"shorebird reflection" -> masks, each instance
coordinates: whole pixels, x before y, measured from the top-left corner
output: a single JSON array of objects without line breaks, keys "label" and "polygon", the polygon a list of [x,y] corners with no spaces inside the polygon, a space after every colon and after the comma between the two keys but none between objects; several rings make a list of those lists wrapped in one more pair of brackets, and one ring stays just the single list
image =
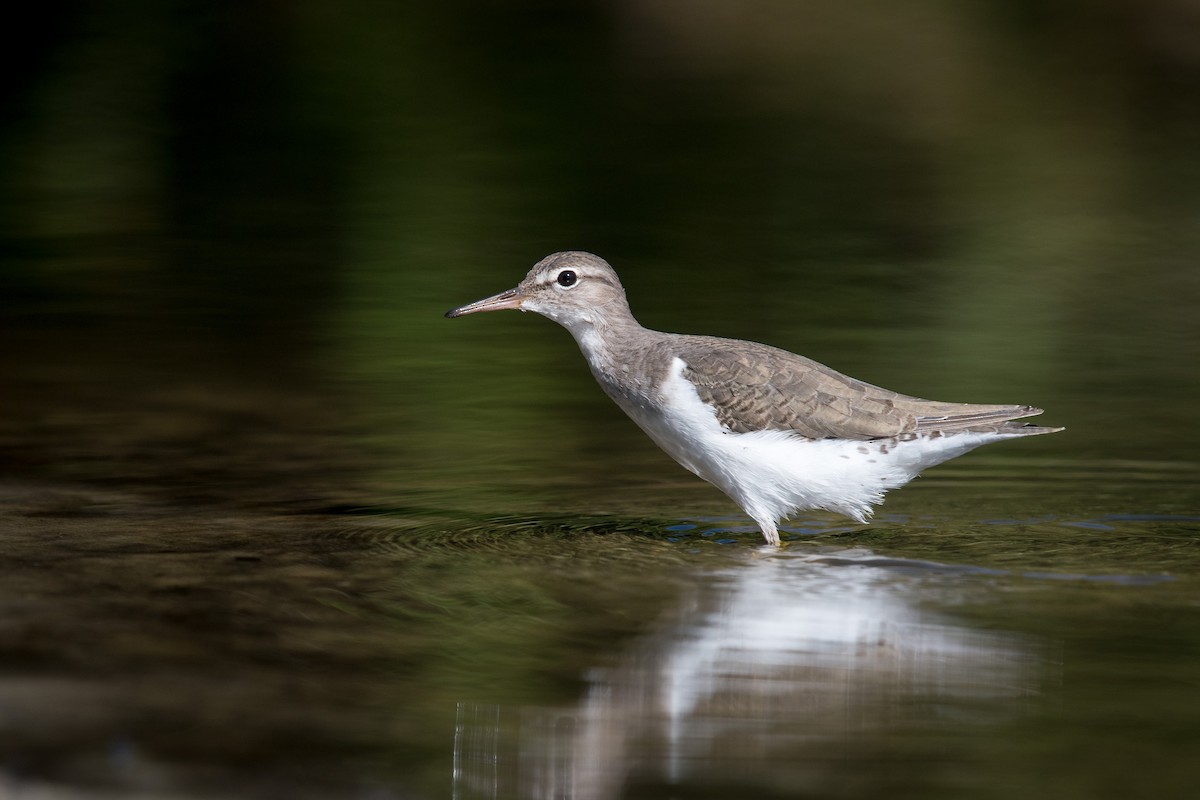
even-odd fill
[{"label": "shorebird reflection", "polygon": [[631,784],[652,787],[702,785],[711,781],[748,789],[784,780],[795,790],[819,790],[835,771],[886,754],[890,733],[942,726],[950,736],[959,724],[975,725],[1006,716],[1036,689],[1038,652],[1030,642],[1012,635],[974,630],[919,607],[923,585],[939,582],[944,566],[880,559],[865,551],[845,551],[818,556],[778,555],[723,574],[695,591],[675,618],[635,644],[609,667],[592,671],[586,695],[570,709],[520,709],[460,703],[455,740],[454,788],[458,800],[508,797],[601,800],[622,797]]}]

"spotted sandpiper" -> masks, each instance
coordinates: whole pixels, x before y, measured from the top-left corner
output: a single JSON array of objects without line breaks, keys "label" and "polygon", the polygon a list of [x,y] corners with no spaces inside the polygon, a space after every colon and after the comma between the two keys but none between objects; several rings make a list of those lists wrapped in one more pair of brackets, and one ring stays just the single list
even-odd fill
[{"label": "spotted sandpiper", "polygon": [[517,287],[446,312],[448,318],[486,311],[517,309],[541,314],[564,326],[574,336],[602,390],[671,457],[730,496],[757,524],[770,546],[780,544],[777,522],[803,509],[825,509],[865,523],[886,491],[903,486],[923,470],[990,442],[1063,430],[1013,422],[1043,412],[1029,405],[988,405],[939,402],[903,395],[849,377],[805,357],[759,343],[706,336],[665,333],[644,328],[632,317],[620,279],[606,260],[585,251],[555,252],[536,264]]}]

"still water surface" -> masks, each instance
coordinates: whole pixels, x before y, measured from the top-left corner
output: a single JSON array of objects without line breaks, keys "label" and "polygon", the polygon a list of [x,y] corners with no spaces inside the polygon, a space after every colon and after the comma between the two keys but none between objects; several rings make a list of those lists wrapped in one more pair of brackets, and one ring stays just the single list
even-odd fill
[{"label": "still water surface", "polygon": [[[821,4],[740,17],[720,2],[673,14],[669,3],[505,12],[489,4],[418,4],[386,11],[356,2],[334,16],[316,2],[224,15],[149,3],[71,13],[29,39],[27,67],[6,86],[0,164],[0,796],[40,798],[348,798],[1191,797],[1200,778],[1200,374],[1200,172],[1192,52],[1171,31],[1171,3],[1078,27],[993,4],[926,3],[920,13],[872,4]],[[792,520],[776,553],[728,500],[669,461],[600,394],[567,333],[535,315],[496,314],[447,322],[444,310],[513,285],[540,256],[561,248],[592,248],[615,263],[644,325],[768,341],[895,390],[952,401],[1037,403],[1064,433],[977,450],[892,494],[870,526],[816,513]]]}]

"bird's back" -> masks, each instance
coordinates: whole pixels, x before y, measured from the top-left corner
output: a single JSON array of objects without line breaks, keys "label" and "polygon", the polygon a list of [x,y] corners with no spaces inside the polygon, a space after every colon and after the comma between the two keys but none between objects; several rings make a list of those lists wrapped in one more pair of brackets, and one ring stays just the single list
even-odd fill
[{"label": "bird's back", "polygon": [[687,365],[682,376],[694,386],[701,400],[714,408],[719,422],[731,432],[744,433],[762,430],[789,431],[806,438],[864,440],[969,431],[1022,435],[1052,432],[1059,428],[1040,428],[1011,421],[1041,413],[1041,409],[1025,405],[991,405],[938,402],[905,395],[854,379],[811,359],[759,343],[705,336],[663,334],[650,345],[645,355],[665,365],[677,356]]}]

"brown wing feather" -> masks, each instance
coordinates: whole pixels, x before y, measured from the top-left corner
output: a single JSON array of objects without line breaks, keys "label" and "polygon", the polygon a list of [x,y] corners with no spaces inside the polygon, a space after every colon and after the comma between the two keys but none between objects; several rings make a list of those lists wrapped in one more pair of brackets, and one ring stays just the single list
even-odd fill
[{"label": "brown wing feather", "polygon": [[996,426],[1007,421],[1040,413],[1040,409],[1018,405],[981,405],[938,402],[907,396],[851,378],[810,359],[762,344],[699,336],[672,337],[671,350],[688,365],[683,376],[694,385],[702,401],[713,406],[722,425],[735,432],[762,430],[792,431],[809,439],[832,438],[860,440],[892,437],[908,433]]}]

